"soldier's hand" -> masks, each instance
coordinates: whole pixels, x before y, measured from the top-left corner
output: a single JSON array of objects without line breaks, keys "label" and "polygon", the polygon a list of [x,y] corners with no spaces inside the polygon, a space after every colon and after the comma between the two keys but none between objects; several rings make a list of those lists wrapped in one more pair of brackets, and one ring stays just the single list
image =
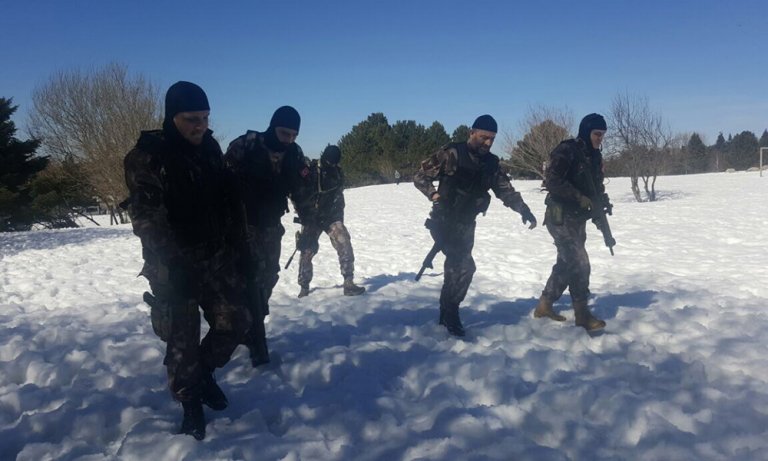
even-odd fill
[{"label": "soldier's hand", "polygon": [[586,210],[591,210],[592,206],[592,202],[590,198],[584,195],[581,195],[578,200],[579,204],[580,207]]},{"label": "soldier's hand", "polygon": [[612,215],[612,210],[613,206],[610,202],[610,201],[609,197],[607,193],[603,193],[603,202],[604,210],[608,215]]},{"label": "soldier's hand", "polygon": [[435,192],[431,195],[430,200],[433,202],[437,202],[440,198],[440,194],[436,192]]},{"label": "soldier's hand", "polygon": [[529,222],[529,229],[534,229],[537,225],[537,221],[535,217],[528,208],[525,208],[521,214],[523,224],[528,224]]}]

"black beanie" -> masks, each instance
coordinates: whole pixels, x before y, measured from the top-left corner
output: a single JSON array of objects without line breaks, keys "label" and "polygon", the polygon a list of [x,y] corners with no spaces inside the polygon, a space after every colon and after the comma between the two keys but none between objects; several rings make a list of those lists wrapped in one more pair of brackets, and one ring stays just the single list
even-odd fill
[{"label": "black beanie", "polygon": [[493,117],[487,114],[478,117],[474,122],[471,129],[478,129],[487,131],[495,133],[497,132],[497,123]]},{"label": "black beanie", "polygon": [[581,120],[579,127],[578,137],[582,139],[591,147],[590,135],[592,130],[607,130],[607,125],[603,116],[596,113],[590,113]]},{"label": "black beanie", "polygon": [[339,148],[335,145],[330,145],[326,147],[321,155],[321,160],[322,160],[330,164],[335,165],[339,164],[341,159],[341,152]]},{"label": "black beanie", "polygon": [[275,111],[270,121],[270,128],[282,127],[298,131],[300,127],[300,115],[292,106],[282,106]]},{"label": "black beanie", "polygon": [[168,89],[165,99],[165,121],[171,121],[175,115],[181,112],[206,111],[210,110],[208,100],[204,91],[197,85],[193,83],[184,81],[179,81],[174,84]]}]

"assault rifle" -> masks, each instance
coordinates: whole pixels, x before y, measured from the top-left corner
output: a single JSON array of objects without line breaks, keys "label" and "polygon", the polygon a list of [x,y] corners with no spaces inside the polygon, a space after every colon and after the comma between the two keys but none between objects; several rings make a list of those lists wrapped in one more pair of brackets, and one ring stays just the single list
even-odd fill
[{"label": "assault rifle", "polygon": [[605,194],[601,195],[597,195],[591,198],[592,202],[591,215],[592,221],[602,233],[605,245],[608,247],[612,256],[614,255],[613,247],[617,244],[612,234],[611,229],[606,215],[612,215],[612,211],[613,205],[608,202]]},{"label": "assault rifle", "polygon": [[[426,256],[419,271],[415,277],[415,281],[419,281],[424,272],[428,268],[433,268],[433,262],[434,258],[442,249],[442,238],[436,238],[433,245]],[[432,228],[436,225],[430,218],[425,221],[425,226],[432,231],[433,238],[440,235],[440,231]]]},{"label": "assault rifle", "polygon": [[[589,189],[589,197],[592,203],[590,214],[593,222],[602,233],[605,245],[608,247],[612,256],[614,255],[613,247],[617,244],[613,236],[608,222],[607,215],[612,215],[612,211],[613,205],[609,203],[607,194],[599,193],[595,185],[592,174],[586,170],[582,170],[581,174],[584,180],[583,184]],[[582,157],[581,160],[589,164],[589,161]]]},{"label": "assault rifle", "polygon": [[437,253],[441,251],[441,244],[435,242],[426,256],[424,260],[420,269],[415,277],[415,281],[419,281],[424,272],[428,268],[433,268],[433,260]]},{"label": "assault rifle", "polygon": [[[295,237],[296,245],[294,251],[286,263],[283,269],[287,269],[290,265],[295,256],[299,249],[299,243],[301,235],[301,231],[296,231]],[[295,217],[294,222],[298,222]]]}]

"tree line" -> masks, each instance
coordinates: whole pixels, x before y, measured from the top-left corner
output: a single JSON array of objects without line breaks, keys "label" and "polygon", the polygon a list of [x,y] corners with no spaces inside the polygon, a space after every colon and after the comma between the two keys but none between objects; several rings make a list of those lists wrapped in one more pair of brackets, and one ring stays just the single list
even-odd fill
[{"label": "tree line", "polygon": [[[157,128],[162,124],[162,104],[159,89],[141,75],[130,75],[125,65],[112,64],[92,72],[58,72],[33,92],[29,123],[29,141],[18,140],[12,117],[17,108],[10,98],[0,98],[0,231],[28,230],[34,226],[49,228],[76,227],[78,219],[90,219],[89,207],[105,207],[113,223],[123,223],[127,219],[117,205],[128,193],[124,182],[122,162],[141,130]],[[749,130],[726,137],[721,133],[712,145],[706,145],[700,134],[674,134],[658,111],[654,110],[646,97],[620,92],[612,100],[606,113],[609,129],[603,150],[606,160],[606,176],[629,176],[633,194],[638,201],[656,201],[656,181],[659,175],[715,172],[730,169],[742,170],[756,167],[759,147],[768,147],[768,129],[759,138]],[[398,120],[391,124],[382,112],[374,112],[338,140],[348,187],[395,182],[395,170],[403,181],[409,181],[421,162],[444,144],[468,140],[470,128],[466,125],[457,126],[450,135],[438,120],[426,126],[413,120]],[[549,154],[561,141],[575,135],[578,121],[568,108],[536,106],[528,109],[519,126],[520,138],[508,132],[498,139],[496,151],[501,153],[503,169],[512,177],[542,179]]]},{"label": "tree line", "polygon": [[345,174],[347,185],[351,187],[374,184],[390,183],[395,181],[395,171],[400,172],[402,181],[408,181],[424,159],[442,146],[453,141],[463,141],[468,138],[469,126],[459,125],[449,137],[442,123],[435,121],[428,127],[411,120],[398,121],[390,125],[384,113],[372,113],[367,119],[352,127],[351,131],[340,138],[338,145],[343,154],[341,164]]}]

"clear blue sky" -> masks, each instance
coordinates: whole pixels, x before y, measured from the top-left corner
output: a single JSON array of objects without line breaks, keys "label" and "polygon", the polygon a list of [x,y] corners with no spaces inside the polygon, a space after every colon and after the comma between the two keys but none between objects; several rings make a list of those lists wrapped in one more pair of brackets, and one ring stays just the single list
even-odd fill
[{"label": "clear blue sky", "polygon": [[[308,155],[315,158],[327,143],[333,143],[373,112],[383,112],[391,122],[412,119],[427,126],[438,119],[450,134],[460,123],[470,124],[478,114],[492,113],[503,132],[515,133],[529,105],[568,106],[577,118],[589,112],[606,112],[615,93],[625,91],[646,96],[676,132],[699,131],[710,145],[720,131],[734,134],[749,129],[759,136],[768,125],[768,0],[528,1],[455,1],[451,0],[367,1],[194,1],[0,0],[1,43],[0,96],[11,97],[20,107],[14,120],[24,130],[32,91],[59,70],[90,70],[114,61],[127,65],[131,73],[141,73],[163,89],[178,80],[194,81],[206,90],[212,107],[212,126],[224,145],[247,129],[264,130],[274,109],[285,104],[296,106],[303,119],[298,141]],[[499,141],[494,150],[500,154],[503,145]]]}]

